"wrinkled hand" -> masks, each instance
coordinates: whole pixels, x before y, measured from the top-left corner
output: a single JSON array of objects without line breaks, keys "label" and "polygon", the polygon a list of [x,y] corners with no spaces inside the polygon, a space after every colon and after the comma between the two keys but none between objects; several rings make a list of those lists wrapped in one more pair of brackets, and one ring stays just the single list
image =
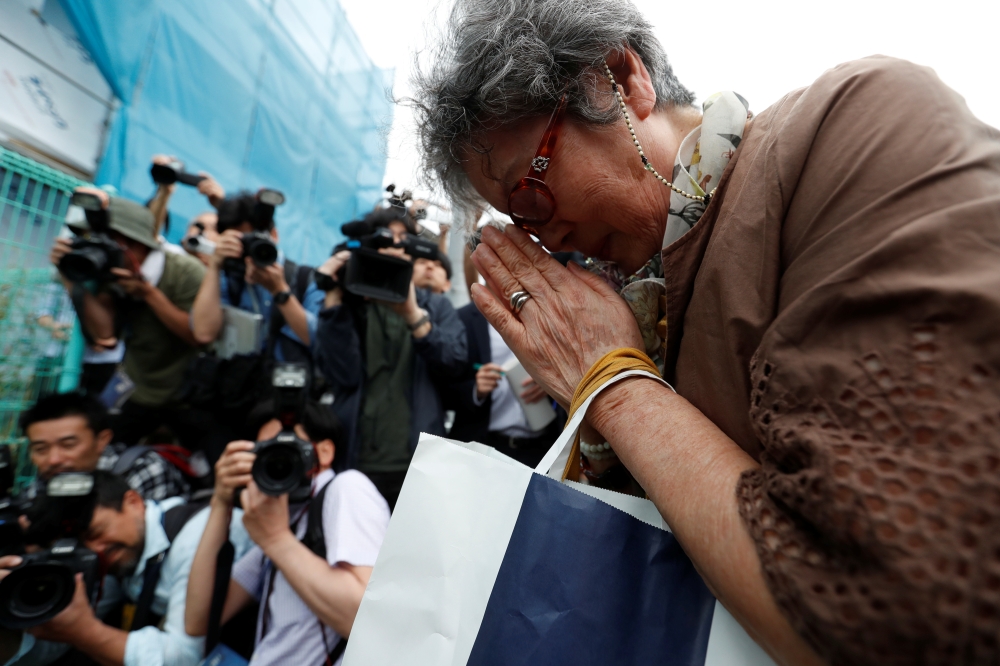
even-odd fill
[{"label": "wrinkled hand", "polygon": [[247,267],[246,280],[248,284],[259,284],[269,291],[273,295],[290,289],[285,279],[283,267],[275,263],[266,267],[258,267],[248,256],[247,260]]},{"label": "wrinkled hand", "polygon": [[213,498],[226,506],[231,507],[234,502],[236,490],[249,485],[252,480],[251,471],[255,456],[253,452],[254,442],[240,440],[229,443],[215,465],[215,482]]},{"label": "wrinkled hand", "polygon": [[197,191],[208,199],[210,204],[214,207],[217,208],[225,198],[225,190],[211,175],[205,172],[200,172],[199,175],[205,178],[197,185]]},{"label": "wrinkled hand", "polygon": [[95,622],[99,622],[96,617],[87,598],[82,573],[77,573],[76,578],[76,588],[70,604],[56,616],[47,622],[26,630],[38,639],[64,643],[72,645],[78,642],[80,636],[89,631],[89,627]]},{"label": "wrinkled hand", "polygon": [[475,377],[476,385],[476,392],[481,399],[492,393],[496,388],[502,375],[502,370],[499,365],[492,363],[486,363],[477,372]]},{"label": "wrinkled hand", "polygon": [[262,492],[255,483],[251,480],[242,494],[241,501],[244,512],[243,521],[249,535],[254,542],[267,554],[269,549],[284,538],[293,537],[289,525],[288,494],[277,497],[272,497]]},{"label": "wrinkled hand", "polygon": [[522,381],[522,391],[520,394],[521,399],[526,403],[531,404],[539,402],[548,396],[545,391],[533,378],[529,377]]},{"label": "wrinkled hand", "polygon": [[[472,297],[478,308],[497,330],[528,372],[545,391],[566,407],[583,376],[604,354],[622,347],[645,349],[642,338],[629,306],[598,277],[577,266],[564,267],[551,257],[524,232],[509,224],[503,233],[489,226],[483,229],[481,243],[472,255],[472,260],[487,282],[489,290],[480,285],[472,285]],[[517,317],[509,309],[509,296],[522,288],[532,296]]]},{"label": "wrinkled hand", "polygon": [[111,273],[115,276],[116,282],[128,295],[136,299],[145,299],[153,288],[140,273],[136,273],[124,268],[112,268]]}]

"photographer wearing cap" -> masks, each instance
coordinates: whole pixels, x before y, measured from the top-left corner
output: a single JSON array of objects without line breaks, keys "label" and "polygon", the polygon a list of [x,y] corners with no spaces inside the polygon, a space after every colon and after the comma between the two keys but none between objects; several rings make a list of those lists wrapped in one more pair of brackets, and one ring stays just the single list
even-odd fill
[{"label": "photographer wearing cap", "polygon": [[[134,666],[153,664],[168,666],[195,666],[202,658],[203,640],[188,636],[184,629],[184,615],[188,589],[188,574],[208,518],[204,503],[186,504],[179,497],[160,502],[145,500],[121,478],[107,472],[97,471],[93,473],[93,491],[83,512],[89,516],[78,527],[81,544],[101,557],[110,575],[120,582],[123,595],[134,607],[128,607],[122,618],[131,617],[129,631],[106,625],[95,615],[82,578],[78,577],[74,596],[67,607],[50,620],[28,629],[29,643],[36,639],[69,644],[100,664]],[[228,530],[238,556],[247,551],[251,544],[237,511]],[[19,562],[10,557],[1,564],[15,567]],[[31,646],[22,644],[21,653]]]},{"label": "photographer wearing cap", "polygon": [[[467,358],[465,329],[447,298],[415,285],[416,278],[409,278],[408,294],[403,302],[389,303],[357,295],[341,284],[356,256],[350,251],[335,252],[318,270],[328,287],[319,321],[316,345],[317,363],[335,394],[334,409],[351,428],[344,466],[360,470],[369,476],[393,508],[421,432],[444,435],[443,410],[436,382],[460,374]],[[371,212],[363,222],[373,229],[388,228],[396,246],[406,242],[412,227],[405,210],[397,205]],[[400,247],[383,247],[377,252],[409,259]]]},{"label": "photographer wearing cap", "polygon": [[178,395],[185,371],[200,345],[191,330],[189,312],[205,269],[192,257],[163,251],[154,234],[154,217],[146,207],[93,188],[76,188],[72,201],[85,208],[87,224],[73,222],[76,239],[57,238],[50,254],[74,303],[87,341],[107,349],[113,348],[124,334],[126,347],[120,381],[135,388],[113,423],[120,441],[131,445],[161,425],[167,425],[187,448],[218,454],[226,440],[220,440],[212,415],[181,404]]},{"label": "photographer wearing cap", "polygon": [[[264,665],[339,663],[389,521],[389,508],[372,483],[357,470],[334,474],[332,466],[337,444],[343,441],[343,429],[338,419],[327,409],[315,402],[307,402],[290,418],[274,400],[258,404],[247,421],[257,429],[258,442],[238,441],[230,443],[216,466],[216,482],[209,519],[190,574],[185,618],[188,634],[202,636],[208,630],[216,570],[216,554],[224,544],[237,488],[245,487],[241,495],[244,525],[257,546],[234,563],[220,620],[223,624],[256,598],[261,604],[256,643],[250,663]],[[282,438],[309,447],[311,470],[303,474],[292,494],[274,486],[274,478],[261,477],[266,447]],[[276,469],[287,470],[288,465],[273,465]]]}]

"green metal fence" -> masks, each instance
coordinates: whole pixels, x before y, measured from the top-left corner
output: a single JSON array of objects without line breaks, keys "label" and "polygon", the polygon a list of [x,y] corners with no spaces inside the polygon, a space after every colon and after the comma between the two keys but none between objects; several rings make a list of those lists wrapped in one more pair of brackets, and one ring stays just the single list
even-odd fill
[{"label": "green metal fence", "polygon": [[70,390],[78,383],[83,343],[72,307],[48,260],[49,251],[62,226],[72,190],[84,182],[42,164],[0,147],[0,444],[14,444],[19,453],[19,469],[22,480],[30,473],[18,435],[17,416],[43,393]]}]

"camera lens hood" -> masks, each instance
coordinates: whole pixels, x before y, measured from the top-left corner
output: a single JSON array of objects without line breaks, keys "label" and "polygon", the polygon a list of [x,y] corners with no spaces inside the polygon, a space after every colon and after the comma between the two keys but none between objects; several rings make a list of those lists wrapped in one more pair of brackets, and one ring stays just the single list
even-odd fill
[{"label": "camera lens hood", "polygon": [[68,606],[74,595],[76,584],[73,570],[67,565],[54,562],[42,562],[28,564],[14,570],[0,581],[0,626],[12,629],[24,629],[39,625],[51,619]]},{"label": "camera lens hood", "polygon": [[299,447],[290,442],[271,441],[263,443],[258,450],[251,471],[252,477],[257,485],[265,494],[276,497],[281,495],[290,493],[301,485],[306,476],[307,470]]},{"label": "camera lens hood", "polygon": [[100,248],[93,245],[84,245],[72,250],[60,259],[58,267],[60,272],[71,282],[80,283],[101,278],[108,269],[110,263],[107,253]]}]

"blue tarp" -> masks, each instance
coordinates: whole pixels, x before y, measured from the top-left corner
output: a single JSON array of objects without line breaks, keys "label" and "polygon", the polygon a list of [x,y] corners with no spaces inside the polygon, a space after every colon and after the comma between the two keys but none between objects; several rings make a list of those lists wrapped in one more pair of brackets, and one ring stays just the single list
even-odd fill
[{"label": "blue tarp", "polygon": [[[149,175],[150,157],[157,153],[173,154],[186,162],[189,171],[208,171],[230,192],[267,186],[284,191],[287,201],[275,214],[282,248],[290,258],[317,265],[340,239],[339,226],[371,209],[380,197],[385,164],[384,141],[393,111],[389,91],[393,72],[374,67],[336,0],[192,0],[61,0],[81,39],[121,103],[108,132],[107,147],[94,182],[112,184],[129,197],[143,202],[155,191]],[[179,186],[170,205],[173,224],[167,238],[179,240],[187,219],[209,207],[193,188]]]}]

